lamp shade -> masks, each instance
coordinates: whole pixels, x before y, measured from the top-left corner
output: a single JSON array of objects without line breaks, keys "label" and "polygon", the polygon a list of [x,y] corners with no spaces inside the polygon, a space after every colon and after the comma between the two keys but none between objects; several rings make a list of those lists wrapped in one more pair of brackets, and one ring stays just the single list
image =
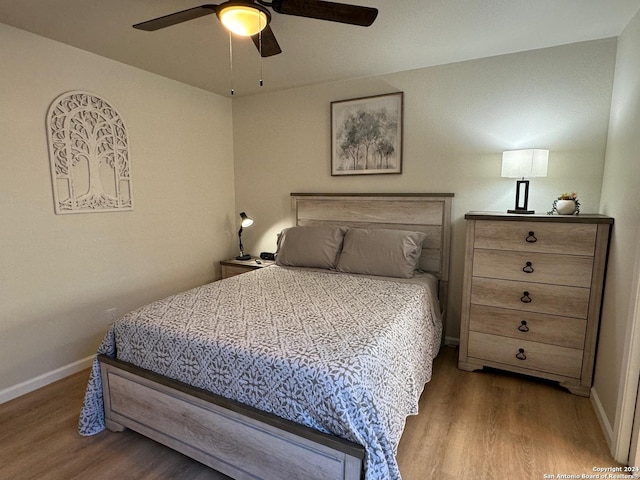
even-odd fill
[{"label": "lamp shade", "polygon": [[248,2],[238,2],[230,1],[224,3],[218,8],[217,15],[223,25],[232,32],[242,36],[252,36],[260,32],[266,27],[270,20],[270,15],[269,11],[262,7]]},{"label": "lamp shade", "polygon": [[240,214],[241,220],[241,226],[245,228],[251,226],[253,223],[253,219],[247,216],[245,212],[241,212]]},{"label": "lamp shade", "polygon": [[549,150],[537,149],[526,149],[524,150],[503,151],[501,177],[512,178],[522,178],[547,177],[547,170]]}]

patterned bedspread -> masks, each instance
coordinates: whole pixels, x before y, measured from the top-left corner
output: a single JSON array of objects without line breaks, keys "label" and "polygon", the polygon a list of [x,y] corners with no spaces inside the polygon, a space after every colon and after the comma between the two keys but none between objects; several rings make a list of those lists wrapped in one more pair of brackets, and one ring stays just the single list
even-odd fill
[{"label": "patterned bedspread", "polygon": [[[105,337],[98,351],[166,376],[199,387],[323,432],[336,435],[365,446],[365,475],[367,480],[400,479],[395,453],[408,415],[417,413],[419,396],[431,376],[432,360],[440,349],[441,323],[432,313],[430,292],[427,286],[348,275],[291,269],[273,266],[202,286],[155,302],[131,312],[115,323]],[[80,419],[79,432],[84,435],[94,434],[105,429],[100,372],[95,360]]]}]

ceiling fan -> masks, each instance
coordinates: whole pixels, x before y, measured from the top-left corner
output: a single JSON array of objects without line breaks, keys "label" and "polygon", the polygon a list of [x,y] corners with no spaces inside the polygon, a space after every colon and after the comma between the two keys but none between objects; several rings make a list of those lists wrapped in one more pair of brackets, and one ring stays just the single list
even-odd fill
[{"label": "ceiling fan", "polygon": [[207,4],[177,12],[133,25],[134,28],[147,31],[153,31],[215,13],[223,25],[232,32],[245,36],[250,36],[263,58],[276,55],[282,51],[269,25],[271,17],[268,7],[280,14],[297,16],[361,26],[370,26],[377,17],[379,11],[375,8],[344,4],[320,0],[274,0],[270,1],[258,0],[235,1],[231,0],[218,5]]}]

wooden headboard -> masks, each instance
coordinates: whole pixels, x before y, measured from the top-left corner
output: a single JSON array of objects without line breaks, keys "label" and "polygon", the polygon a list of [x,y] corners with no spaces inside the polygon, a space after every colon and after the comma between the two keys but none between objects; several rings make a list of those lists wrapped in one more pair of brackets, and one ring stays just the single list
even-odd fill
[{"label": "wooden headboard", "polygon": [[449,266],[450,262],[451,205],[454,193],[350,194],[292,193],[292,220],[294,225],[342,225],[363,228],[382,228],[427,232],[420,261],[420,268],[434,275],[440,280],[439,293],[441,308],[446,309],[448,294]]}]

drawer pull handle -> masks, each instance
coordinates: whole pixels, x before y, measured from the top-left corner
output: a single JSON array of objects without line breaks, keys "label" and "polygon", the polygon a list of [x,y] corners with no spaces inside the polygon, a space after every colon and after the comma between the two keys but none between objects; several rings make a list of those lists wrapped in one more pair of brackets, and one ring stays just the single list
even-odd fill
[{"label": "drawer pull handle", "polygon": [[529,332],[529,327],[527,326],[527,322],[526,320],[522,320],[520,325],[517,327],[519,331],[524,332]]},{"label": "drawer pull handle", "polygon": [[531,303],[532,301],[532,299],[528,291],[524,291],[523,294],[523,295],[520,299],[521,302],[526,303]]},{"label": "drawer pull handle", "polygon": [[533,231],[530,231],[529,233],[528,231],[528,235],[525,239],[525,241],[529,243],[533,243],[537,242],[537,239]]},{"label": "drawer pull handle", "polygon": [[527,357],[523,348],[520,348],[518,352],[515,356],[517,359],[522,360],[526,360],[527,358]]},{"label": "drawer pull handle", "polygon": [[534,272],[534,268],[532,266],[532,262],[528,261],[527,261],[525,266],[522,268],[523,272],[528,273],[532,273]]}]

